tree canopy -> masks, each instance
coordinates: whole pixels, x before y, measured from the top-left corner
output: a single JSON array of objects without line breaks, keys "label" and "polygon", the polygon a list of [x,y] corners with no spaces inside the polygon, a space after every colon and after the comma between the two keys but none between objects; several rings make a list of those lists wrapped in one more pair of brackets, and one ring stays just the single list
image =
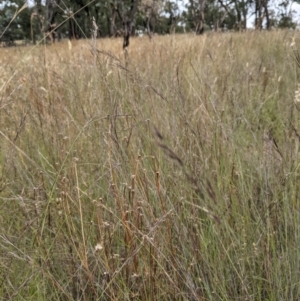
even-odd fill
[{"label": "tree canopy", "polygon": [[12,0],[8,1],[0,0],[0,39],[8,41],[19,39],[25,39],[35,41],[42,38],[46,34],[51,40],[61,37],[66,37],[71,39],[113,36],[124,35],[124,47],[128,46],[129,36],[137,33],[146,32],[150,37],[153,33],[164,34],[176,32],[194,32],[201,35],[204,30],[245,30],[250,20],[254,20],[251,25],[258,30],[276,27],[281,28],[296,28],[297,24],[294,18],[294,13],[291,8],[292,0],[277,1],[273,0],[175,0],[67,0],[36,0],[29,6],[26,0]]}]

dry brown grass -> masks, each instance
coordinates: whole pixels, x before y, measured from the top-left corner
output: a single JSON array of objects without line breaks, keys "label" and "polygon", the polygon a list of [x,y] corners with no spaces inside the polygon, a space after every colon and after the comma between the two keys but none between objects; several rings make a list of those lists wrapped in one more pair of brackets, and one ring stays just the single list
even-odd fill
[{"label": "dry brown grass", "polygon": [[57,45],[0,49],[0,166],[0,295],[6,300],[285,300],[299,297],[299,189],[299,112],[294,102],[298,71],[292,58],[293,48],[289,46],[294,39],[298,43],[298,36],[291,32],[251,32],[242,34],[210,34],[199,37],[186,35],[131,39],[128,56],[124,56],[121,39],[98,39],[96,49],[87,41],[62,42]]}]

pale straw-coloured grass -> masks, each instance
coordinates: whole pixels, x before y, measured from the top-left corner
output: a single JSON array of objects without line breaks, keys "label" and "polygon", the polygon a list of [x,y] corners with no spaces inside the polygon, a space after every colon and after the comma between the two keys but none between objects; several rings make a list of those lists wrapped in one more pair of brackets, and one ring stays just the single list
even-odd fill
[{"label": "pale straw-coloured grass", "polygon": [[29,300],[296,300],[300,293],[298,286],[299,276],[299,135],[300,127],[295,96],[299,72],[292,55],[299,42],[295,32],[278,32],[209,34],[199,37],[184,35],[147,38],[133,38],[125,58],[121,39],[102,39],[90,41],[64,41],[54,45],[0,49],[1,82],[0,91],[0,280],[0,295],[7,300],[19,297]]}]

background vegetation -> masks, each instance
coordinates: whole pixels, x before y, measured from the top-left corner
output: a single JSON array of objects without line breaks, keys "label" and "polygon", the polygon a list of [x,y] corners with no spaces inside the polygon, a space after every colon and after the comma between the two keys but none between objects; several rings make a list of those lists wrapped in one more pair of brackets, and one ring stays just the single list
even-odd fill
[{"label": "background vegetation", "polygon": [[225,30],[243,31],[250,26],[257,29],[288,28],[295,29],[298,21],[294,12],[292,4],[299,1],[283,0],[178,0],[65,0],[43,0],[33,0],[29,1],[25,0],[0,0],[0,41],[11,42],[15,40],[22,40],[34,42],[41,40],[45,35],[53,40],[67,37],[71,39],[87,38],[93,37],[96,23],[96,37],[118,36],[123,35],[126,30],[132,35],[143,32],[152,35],[153,33],[162,34],[189,32],[195,32],[200,35],[205,31],[212,30],[216,31]]},{"label": "background vegetation", "polygon": [[0,300],[190,300],[298,300],[300,295],[299,274],[300,269],[299,158],[300,125],[297,86],[299,73],[293,57],[299,37],[283,31],[204,35],[200,37],[189,35],[134,39],[125,58],[118,39],[64,42],[50,46],[10,48],[0,49],[0,263]]}]

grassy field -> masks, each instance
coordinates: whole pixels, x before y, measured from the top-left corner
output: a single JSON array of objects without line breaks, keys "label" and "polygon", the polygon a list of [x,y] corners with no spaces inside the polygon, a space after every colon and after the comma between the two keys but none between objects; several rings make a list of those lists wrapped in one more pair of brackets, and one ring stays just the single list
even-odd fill
[{"label": "grassy field", "polygon": [[299,167],[300,105],[295,98],[300,73],[293,57],[299,43],[299,34],[294,32],[250,32],[244,33],[209,34],[199,37],[188,35],[133,39],[125,57],[120,39],[108,40],[64,42],[49,46],[6,48],[0,50],[0,300],[213,300],[254,300],[300,300],[300,172]]}]

